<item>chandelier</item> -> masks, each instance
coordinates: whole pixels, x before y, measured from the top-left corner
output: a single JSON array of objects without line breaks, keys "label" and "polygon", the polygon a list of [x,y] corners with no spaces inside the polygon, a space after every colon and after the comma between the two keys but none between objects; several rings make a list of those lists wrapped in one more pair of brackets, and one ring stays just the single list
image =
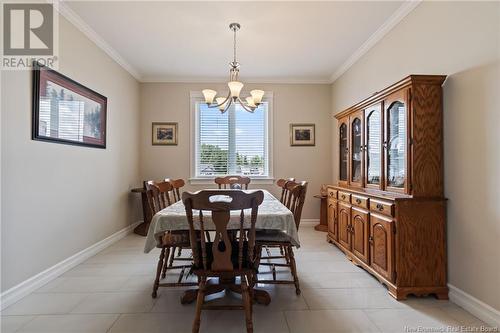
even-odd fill
[{"label": "chandelier", "polygon": [[207,89],[202,90],[206,103],[209,108],[218,108],[222,114],[226,112],[232,103],[238,103],[247,111],[253,113],[262,101],[264,94],[264,90],[254,90],[250,91],[250,96],[246,97],[244,102],[240,97],[240,93],[244,85],[238,80],[240,63],[236,59],[236,33],[241,27],[239,23],[231,23],[229,26],[234,35],[233,40],[233,61],[229,63],[230,65],[230,70],[229,81],[227,84],[229,88],[229,94],[225,97],[217,97],[217,93],[215,90]]}]

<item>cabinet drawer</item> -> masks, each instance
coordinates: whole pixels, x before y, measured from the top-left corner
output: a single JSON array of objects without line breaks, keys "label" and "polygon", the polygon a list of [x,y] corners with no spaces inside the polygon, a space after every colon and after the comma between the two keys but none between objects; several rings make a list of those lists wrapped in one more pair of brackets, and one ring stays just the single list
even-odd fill
[{"label": "cabinet drawer", "polygon": [[338,194],[338,199],[345,202],[350,203],[350,200],[351,194],[346,192],[339,191]]},{"label": "cabinet drawer", "polygon": [[371,198],[369,202],[370,206],[370,210],[373,211],[386,215],[390,216],[394,216],[394,204],[390,202],[376,200]]},{"label": "cabinet drawer", "polygon": [[330,189],[329,187],[328,192],[328,199],[336,199],[337,197],[337,190],[333,189]]},{"label": "cabinet drawer", "polygon": [[353,194],[352,193],[351,199],[351,203],[355,206],[368,209],[368,198],[366,197],[361,196]]}]

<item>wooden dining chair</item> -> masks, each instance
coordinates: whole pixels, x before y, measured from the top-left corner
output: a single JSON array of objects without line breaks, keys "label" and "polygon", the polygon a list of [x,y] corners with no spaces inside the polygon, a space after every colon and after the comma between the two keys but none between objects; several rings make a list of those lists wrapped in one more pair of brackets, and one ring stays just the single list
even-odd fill
[{"label": "wooden dining chair", "polygon": [[219,189],[227,189],[227,185],[231,189],[242,189],[246,190],[248,189],[248,185],[251,181],[252,180],[248,177],[235,175],[233,176],[216,177],[214,180],[216,184],[217,184]]},{"label": "wooden dining chair", "polygon": [[[278,179],[276,182],[277,186],[281,188],[281,192],[280,201],[281,203],[285,204],[289,195],[289,191],[286,185],[289,181],[294,182],[296,178],[288,178],[286,179]],[[266,251],[268,256],[271,256],[270,249],[270,248],[275,247],[279,248],[280,252],[281,255],[284,256],[284,248],[281,246],[265,246],[264,248]]]},{"label": "wooden dining chair", "polygon": [[286,185],[289,181],[295,182],[295,178],[289,178],[287,179],[281,179],[277,180],[276,184],[282,189],[281,192],[280,202],[285,203],[287,199],[289,192]]},{"label": "wooden dining chair", "polygon": [[[256,272],[255,259],[255,225],[259,206],[263,201],[264,195],[262,191],[255,191],[248,193],[242,191],[228,190],[205,190],[194,193],[183,192],[182,199],[184,204],[189,225],[190,244],[193,250],[193,272],[199,277],[199,288],[197,296],[196,311],[192,329],[193,333],[199,332],[202,309],[243,309],[245,313],[247,332],[253,332],[252,309],[254,278]],[[212,289],[219,288],[221,284],[232,290],[237,290],[241,292],[243,301],[241,305],[215,305],[205,304],[205,295],[210,294]],[[228,224],[233,210],[239,210],[239,239],[233,242],[228,232]],[[211,219],[215,227],[215,237],[213,242],[208,241],[205,235],[206,219],[202,211],[210,211]],[[245,209],[251,209],[249,229],[244,230]],[[209,278],[218,278],[219,285],[207,283]],[[195,223],[194,210],[197,210],[196,222],[199,226],[199,230],[195,230]],[[236,277],[240,277],[240,285],[235,284]]]},{"label": "wooden dining chair", "polygon": [[[259,230],[256,234],[257,261],[258,265],[267,266],[271,266],[272,280],[261,280],[257,278],[257,283],[278,284],[295,284],[296,292],[298,296],[301,292],[293,250],[294,247],[289,238],[284,232],[280,231]],[[285,186],[289,194],[286,200],[283,204],[293,213],[295,224],[298,232],[303,207],[307,190],[307,182],[303,182],[287,181]],[[294,280],[277,280],[276,275],[276,267],[288,267]],[[281,255],[273,255],[268,249],[280,247]],[[284,259],[285,263],[272,262],[276,259]],[[262,249],[266,250],[267,256],[262,258]],[[266,259],[268,262],[262,262],[262,259]]]},{"label": "wooden dining chair", "polygon": [[170,183],[172,186],[172,190],[169,192],[173,203],[181,200],[181,196],[180,189],[185,186],[185,181],[182,179],[174,179],[166,178],[165,181]]},{"label": "wooden dining chair", "polygon": [[[181,200],[181,194],[180,189],[185,186],[185,181],[182,179],[174,179],[166,178],[165,181],[171,184],[172,188],[169,192],[169,194],[172,204]],[[174,247],[172,250],[174,254],[175,254],[177,250],[177,258],[180,259],[181,257],[182,252],[182,248],[180,247]],[[168,265],[171,266],[173,265],[173,260],[175,260],[174,255],[172,255],[169,260]],[[162,277],[166,276],[163,273]]]},{"label": "wooden dining chair", "polygon": [[[152,297],[157,298],[157,291],[160,286],[165,287],[190,286],[197,285],[197,283],[191,282],[182,282],[185,272],[190,270],[191,264],[178,265],[174,266],[173,263],[176,248],[190,248],[189,235],[188,231],[166,231],[158,240],[157,247],[161,249],[157,266],[157,270],[153,288]],[[146,195],[151,215],[152,217],[158,212],[171,204],[169,192],[172,191],[172,186],[169,182],[161,181],[163,182],[145,181],[144,185],[146,189]],[[177,283],[160,283],[160,277],[165,279],[167,270],[176,270],[181,269]],[[192,258],[175,258],[175,260],[179,260],[192,262]]]}]

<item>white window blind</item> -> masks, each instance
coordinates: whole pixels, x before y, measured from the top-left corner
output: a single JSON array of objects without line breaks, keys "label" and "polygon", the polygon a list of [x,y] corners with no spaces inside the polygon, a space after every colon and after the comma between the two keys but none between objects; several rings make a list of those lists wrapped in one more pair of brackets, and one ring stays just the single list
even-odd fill
[{"label": "white window blind", "polygon": [[270,176],[270,168],[269,103],[265,101],[252,113],[247,112],[238,104],[232,104],[224,115],[216,108],[209,108],[201,101],[195,101],[195,135],[194,178],[210,178],[221,175],[242,175],[254,178],[266,178]]}]

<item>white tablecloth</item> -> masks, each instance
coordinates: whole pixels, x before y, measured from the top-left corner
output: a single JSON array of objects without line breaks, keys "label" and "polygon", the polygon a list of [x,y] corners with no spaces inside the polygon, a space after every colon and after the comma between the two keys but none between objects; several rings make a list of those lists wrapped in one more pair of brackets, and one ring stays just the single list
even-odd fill
[{"label": "white tablecloth", "polygon": [[[263,189],[264,195],[264,200],[258,209],[258,214],[256,224],[256,229],[267,230],[276,230],[283,231],[289,238],[293,245],[300,246],[297,230],[292,212],[270,193]],[[189,230],[189,227],[183,202],[179,201],[162,210],[153,216],[148,232],[144,251],[147,253],[156,247],[158,238],[166,231],[179,230]],[[239,230],[240,211],[231,211],[231,218],[227,229]],[[211,220],[211,216],[210,212],[203,212],[205,230],[215,230],[215,226]],[[245,222],[244,226],[248,228],[250,225],[250,210],[245,211]],[[198,214],[195,210],[194,214],[195,227],[197,227]]]}]

